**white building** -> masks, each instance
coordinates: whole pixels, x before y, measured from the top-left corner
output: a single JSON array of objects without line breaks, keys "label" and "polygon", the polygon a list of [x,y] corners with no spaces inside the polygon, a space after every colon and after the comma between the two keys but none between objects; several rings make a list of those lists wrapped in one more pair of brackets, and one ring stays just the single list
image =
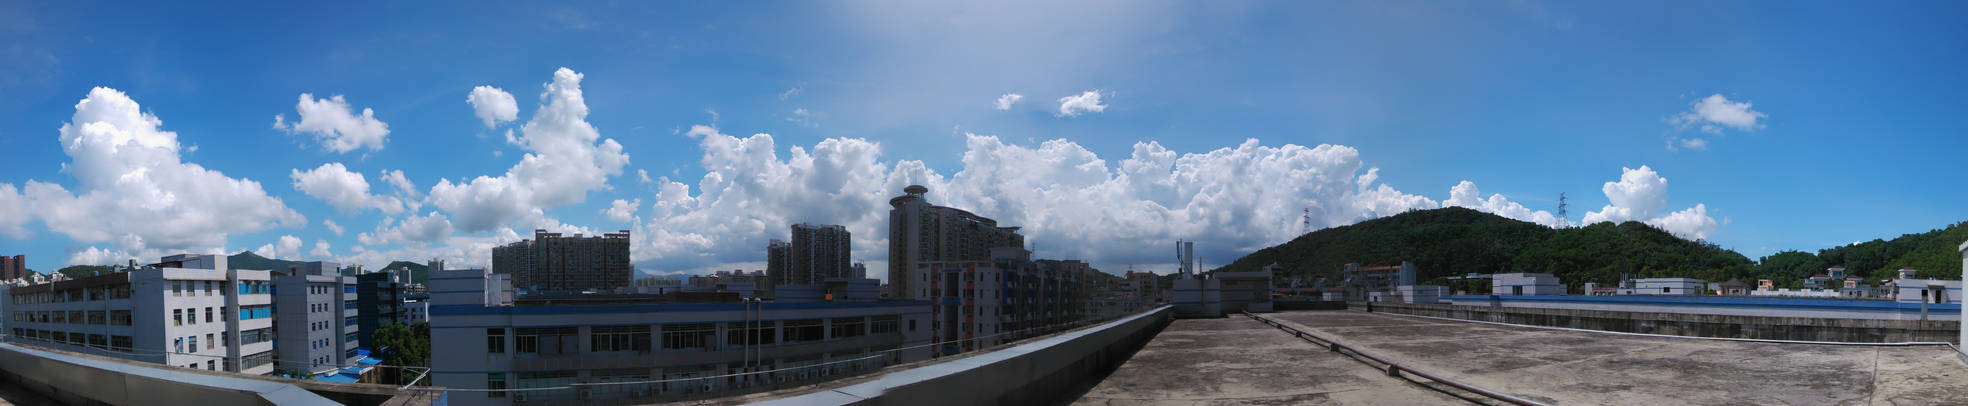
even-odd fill
[{"label": "white building", "polygon": [[1565,289],[1558,277],[1547,273],[1504,273],[1492,275],[1492,295],[1509,295],[1513,296],[1532,295],[1565,295]]},{"label": "white building", "polygon": [[1692,295],[1699,295],[1704,289],[1706,282],[1700,279],[1686,278],[1643,278],[1632,281],[1634,286],[1630,294],[1637,295],[1677,295],[1681,296]]},{"label": "white building", "polygon": [[935,303],[932,316],[934,341],[942,344],[938,350],[943,354],[966,352],[1024,338],[1063,330],[1087,319],[1085,301],[1087,296],[1078,274],[1030,262],[1030,252],[1021,248],[993,248],[990,261],[930,261],[918,263],[915,273],[929,275],[927,283],[916,286],[929,288],[929,301]]},{"label": "white building", "polygon": [[1416,304],[1435,304],[1440,303],[1442,298],[1448,297],[1450,293],[1448,287],[1444,286],[1426,285],[1404,285],[1397,288],[1399,294],[1403,303]]},{"label": "white building", "polygon": [[299,265],[273,276],[278,329],[278,358],[282,369],[302,371],[312,375],[334,374],[344,367],[353,367],[358,357],[358,303],[356,278],[339,276],[339,264],[319,261]]},{"label": "white building", "polygon": [[1916,279],[1908,278],[1895,280],[1894,285],[1896,290],[1895,301],[1902,303],[1920,303],[1959,304],[1963,303],[1962,280]]},{"label": "white building", "polygon": [[166,257],[159,263],[133,271],[9,288],[5,291],[10,333],[19,340],[35,341],[73,351],[190,368],[264,374],[274,371],[272,297],[268,271],[227,269],[225,256],[184,254]]},{"label": "white building", "polygon": [[[801,385],[930,357],[931,303],[919,301],[885,301],[785,303],[739,299],[730,292],[679,293],[663,297],[644,295],[560,295],[549,301],[524,295],[511,305],[486,305],[482,271],[449,271],[433,274],[431,307],[433,348],[431,377],[436,385],[457,389],[508,389],[568,387],[564,389],[529,391],[451,391],[447,401],[460,405],[500,405],[524,403],[657,402],[717,397]],[[678,296],[709,298],[705,301],[676,302]],[[690,378],[705,379],[662,382],[647,381]]]},{"label": "white building", "polygon": [[429,322],[428,311],[429,305],[429,301],[410,301],[405,303],[405,307],[408,319],[411,323],[424,322]]}]

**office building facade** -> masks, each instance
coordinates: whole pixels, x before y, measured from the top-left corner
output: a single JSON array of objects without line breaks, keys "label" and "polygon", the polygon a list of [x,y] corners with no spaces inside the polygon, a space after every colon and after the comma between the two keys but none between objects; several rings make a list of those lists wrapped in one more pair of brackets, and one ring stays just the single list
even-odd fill
[{"label": "office building facade", "polygon": [[274,286],[278,357],[282,370],[299,371],[312,375],[336,374],[342,367],[354,367],[360,346],[358,285],[356,278],[339,276],[341,267],[331,262],[310,262],[274,274],[271,279]]},{"label": "office building facade", "polygon": [[391,272],[376,272],[356,276],[357,286],[357,337],[362,346],[373,347],[375,332],[385,326],[392,324],[409,324],[409,318],[402,281],[407,275]]},{"label": "office building facade", "polygon": [[1089,318],[1085,275],[1070,269],[1059,269],[1030,261],[1030,251],[1014,247],[1001,247],[993,250],[989,260],[971,261],[931,261],[918,263],[911,273],[928,276],[918,287],[928,291],[928,299],[932,304],[933,342],[939,343],[938,351],[943,355],[970,351],[1070,328]]},{"label": "office building facade", "polygon": [[513,285],[521,290],[551,292],[609,291],[630,286],[634,271],[631,265],[629,252],[630,234],[628,230],[585,237],[579,234],[568,236],[535,229],[535,238],[493,248],[493,272],[512,275]]},{"label": "office building facade", "polygon": [[965,210],[933,205],[924,198],[929,189],[919,185],[912,185],[904,189],[905,194],[890,199],[889,268],[888,278],[892,292],[899,298],[912,299],[926,299],[931,296],[929,280],[930,274],[920,272],[924,263],[935,262],[990,261],[993,248],[1023,248],[1025,239],[1017,231],[1019,227],[1000,227],[995,220],[973,214]]},{"label": "office building facade", "polygon": [[447,396],[450,404],[481,405],[588,402],[593,403],[674,401],[726,396],[821,381],[929,357],[930,303],[881,301],[790,303],[746,301],[729,292],[692,292],[663,295],[559,295],[548,300],[525,294],[509,305],[488,305],[486,298],[500,293],[484,290],[486,274],[469,271],[433,273],[430,308],[433,340],[432,375],[435,386],[463,389],[564,388],[515,392],[453,391]]},{"label": "office building facade", "polygon": [[228,270],[225,255],[184,255],[165,257],[163,261],[136,270],[32,285],[5,288],[9,331],[17,340],[73,351],[188,368],[256,374],[272,373],[275,368],[271,276],[268,270]]}]

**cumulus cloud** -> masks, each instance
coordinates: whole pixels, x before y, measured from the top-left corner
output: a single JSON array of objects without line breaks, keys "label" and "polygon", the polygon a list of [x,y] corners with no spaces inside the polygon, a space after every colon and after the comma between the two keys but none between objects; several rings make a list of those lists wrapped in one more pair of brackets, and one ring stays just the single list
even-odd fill
[{"label": "cumulus cloud", "polygon": [[482,176],[456,183],[442,178],[430,191],[427,201],[456,217],[458,227],[468,232],[491,230],[507,221],[536,210],[582,202],[588,191],[607,188],[608,177],[620,174],[630,159],[614,139],[602,139],[598,130],[585,120],[589,111],[579,86],[583,76],[565,67],[555,72],[553,81],[546,83],[542,95],[543,104],[529,121],[521,127],[519,137],[508,136],[511,142],[529,152],[502,176]]},{"label": "cumulus cloud", "polygon": [[161,130],[162,120],[144,112],[139,104],[120,91],[98,86],[75,106],[75,115],[59,129],[61,146],[71,160],[62,169],[77,180],[74,192],[59,184],[29,180],[16,198],[11,184],[0,184],[0,208],[19,209],[0,215],[0,231],[15,232],[27,212],[50,229],[83,244],[110,243],[115,249],[97,248],[71,253],[71,260],[107,263],[135,253],[215,251],[225,246],[227,234],[259,232],[276,226],[299,227],[307,223],[306,218],[266,192],[257,181],[236,179],[181,159],[178,133]]},{"label": "cumulus cloud", "polygon": [[612,202],[610,207],[601,211],[610,219],[622,223],[627,223],[634,220],[636,212],[640,209],[641,199],[627,200],[623,200],[617,199]]},{"label": "cumulus cloud", "polygon": [[330,219],[322,219],[322,225],[337,236],[342,236],[344,233],[344,228],[334,221]]},{"label": "cumulus cloud", "polygon": [[284,255],[290,259],[297,259],[300,257],[299,252],[302,242],[299,238],[291,235],[284,235],[279,237],[276,254]]},{"label": "cumulus cloud", "polygon": [[362,233],[358,234],[358,242],[363,245],[370,246],[385,245],[394,243],[423,245],[448,237],[453,231],[453,224],[448,218],[438,212],[432,211],[423,216],[410,216],[399,222],[391,218],[385,218],[373,232]]},{"label": "cumulus cloud", "polygon": [[[803,222],[846,225],[854,235],[855,258],[866,258],[881,273],[880,258],[886,258],[886,200],[910,184],[927,185],[933,203],[963,208],[1022,229],[1043,256],[1090,259],[1102,263],[1166,263],[1162,245],[1179,238],[1209,241],[1208,255],[1226,262],[1237,254],[1281,242],[1299,234],[1300,214],[1310,210],[1312,225],[1322,228],[1413,210],[1440,207],[1435,200],[1403,193],[1362,174],[1358,151],[1341,145],[1267,147],[1254,140],[1204,153],[1179,154],[1153,142],[1137,143],[1131,156],[1114,165],[1070,140],[1051,140],[1031,146],[1007,143],[995,136],[967,134],[961,170],[952,175],[939,174],[919,161],[883,162],[879,143],[849,138],[827,139],[809,150],[795,145],[785,157],[778,156],[774,138],[766,133],[737,138],[706,126],[696,126],[688,133],[700,141],[706,173],[695,187],[663,177],[646,221],[637,224],[634,258],[669,268],[709,267],[757,260],[768,238],[784,238],[789,224]],[[1247,179],[1266,179],[1262,186]]]},{"label": "cumulus cloud", "polygon": [[412,182],[408,180],[402,171],[398,170],[383,170],[380,178],[384,181],[394,187],[401,196],[413,197],[417,196],[418,191]]},{"label": "cumulus cloud", "polygon": [[1442,202],[1442,207],[1465,207],[1514,219],[1531,222],[1550,227],[1561,227],[1565,221],[1546,211],[1530,209],[1519,203],[1510,201],[1501,194],[1492,194],[1486,199],[1481,196],[1481,192],[1473,182],[1465,180],[1451,188],[1450,198]]},{"label": "cumulus cloud", "polygon": [[1763,127],[1758,121],[1767,117],[1766,114],[1753,110],[1750,102],[1746,101],[1737,102],[1731,101],[1721,94],[1714,94],[1691,103],[1691,110],[1675,116],[1669,120],[1681,128],[1697,127],[1704,132],[1715,134],[1722,134],[1724,127],[1741,131],[1754,131]]},{"label": "cumulus cloud", "polygon": [[32,212],[26,197],[19,193],[18,188],[8,183],[0,183],[0,234],[5,234],[16,239],[23,239],[31,236],[24,225],[32,218]]},{"label": "cumulus cloud", "polygon": [[652,183],[655,181],[649,176],[647,171],[642,169],[637,169],[637,173],[640,183],[647,184]]},{"label": "cumulus cloud", "polygon": [[1096,113],[1103,112],[1109,106],[1102,104],[1101,93],[1097,90],[1089,90],[1080,94],[1063,97],[1058,100],[1060,104],[1057,116],[1064,117],[1075,117],[1084,112],[1092,112]]},{"label": "cumulus cloud", "polygon": [[[131,260],[137,260],[143,263],[143,259],[131,254],[120,251],[91,246],[71,253],[67,261],[68,265],[103,265],[126,264]],[[263,248],[271,249],[272,245],[268,245]]]},{"label": "cumulus cloud", "polygon": [[310,250],[308,254],[315,259],[324,259],[334,257],[330,249],[331,245],[327,240],[317,240],[312,250]]},{"label": "cumulus cloud", "polygon": [[297,169],[291,170],[290,177],[295,188],[310,196],[321,200],[343,211],[354,211],[371,208],[377,209],[388,214],[402,213],[404,205],[400,199],[368,193],[370,186],[365,177],[361,174],[348,171],[341,163],[328,163],[304,173]]},{"label": "cumulus cloud", "polygon": [[1015,93],[1006,93],[998,98],[995,103],[995,109],[1002,111],[1010,110],[1012,106],[1021,100],[1025,96]]},{"label": "cumulus cloud", "polygon": [[1667,180],[1646,165],[1639,168],[1622,168],[1622,175],[1619,181],[1605,183],[1602,189],[1610,204],[1597,211],[1589,212],[1584,216],[1582,223],[1641,221],[1661,228],[1684,238],[1697,240],[1706,239],[1718,226],[1718,222],[1708,215],[1705,205],[1671,213],[1663,213],[1667,206]]},{"label": "cumulus cloud", "polygon": [[297,122],[289,123],[281,116],[275,116],[274,128],[291,133],[313,133],[324,149],[342,154],[365,146],[371,150],[381,150],[384,146],[389,131],[386,123],[375,118],[372,109],[363,108],[360,115],[355,115],[343,95],[336,95],[326,99],[317,99],[306,93],[302,93],[296,106],[296,110],[301,119]]},{"label": "cumulus cloud", "polygon": [[518,109],[515,98],[509,93],[499,88],[491,86],[477,86],[469,93],[467,101],[474,109],[475,114],[488,129],[496,127],[500,123],[513,121],[517,120]]}]

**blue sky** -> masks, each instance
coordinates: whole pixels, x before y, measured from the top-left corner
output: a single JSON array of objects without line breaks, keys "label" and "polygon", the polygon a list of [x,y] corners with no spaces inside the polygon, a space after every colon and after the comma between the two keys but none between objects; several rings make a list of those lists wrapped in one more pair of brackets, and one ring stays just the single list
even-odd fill
[{"label": "blue sky", "polygon": [[[637,265],[651,272],[757,268],[766,238],[785,238],[789,222],[846,223],[855,234],[856,259],[885,269],[885,199],[910,182],[932,185],[930,199],[1026,227],[1040,256],[1088,258],[1104,269],[1166,269],[1173,239],[1197,239],[1205,261],[1219,263],[1297,234],[1304,209],[1316,210],[1314,227],[1342,225],[1407,209],[1462,205],[1549,223],[1560,192],[1570,197],[1569,223],[1603,218],[1642,220],[1756,256],[1782,249],[1809,250],[1937,228],[1964,219],[1960,151],[1968,151],[1968,121],[1961,116],[1966,8],[1950,3],[1729,2],[1657,8],[1598,3],[1520,2],[1123,2],[943,5],[920,2],[557,5],[472,3],[200,6],[5,2],[0,12],[0,147],[10,157],[0,181],[0,251],[26,254],[35,270],[167,253],[269,249],[282,258],[339,260],[370,265],[434,257],[482,265],[484,249],[543,228],[573,232],[635,230]],[[84,99],[97,109],[132,101],[162,125],[131,119],[98,136],[109,144],[64,149],[64,124],[84,140]],[[487,124],[467,97],[481,85],[512,95],[515,115]],[[175,132],[175,144],[113,149],[117,134]],[[298,125],[309,103],[319,107],[316,126]],[[311,194],[297,182],[303,172],[322,175]],[[1022,96],[1003,111],[993,104],[1008,93]],[[348,175],[361,175],[366,188],[351,190]],[[383,179],[400,170],[408,188]]]}]

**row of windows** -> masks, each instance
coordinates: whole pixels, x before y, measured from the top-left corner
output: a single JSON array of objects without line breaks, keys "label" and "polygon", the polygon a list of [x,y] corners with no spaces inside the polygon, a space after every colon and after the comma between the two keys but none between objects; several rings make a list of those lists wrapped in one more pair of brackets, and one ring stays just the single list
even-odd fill
[{"label": "row of windows", "polygon": [[17,311],[12,313],[13,322],[24,322],[109,325],[127,326],[132,324],[131,310],[113,310],[109,311],[93,310],[89,311],[73,310],[71,311]]},{"label": "row of windows", "polygon": [[[858,337],[871,334],[896,333],[900,324],[900,316],[878,316],[871,318],[835,318],[830,325],[821,319],[784,321],[782,327],[767,323],[747,327],[746,323],[727,323],[726,345],[732,346],[777,344],[782,338],[785,343],[822,341],[831,338],[826,334],[831,330],[833,339]],[[646,353],[652,350],[652,332],[660,333],[663,350],[716,350],[717,325],[712,323],[662,325],[653,329],[649,325],[629,326],[590,326],[590,352],[630,351]],[[570,354],[578,352],[578,327],[556,327],[552,328],[512,328],[513,351],[522,354]],[[508,337],[504,328],[490,328],[486,330],[487,353],[506,353]],[[911,320],[911,331],[915,323]]]},{"label": "row of windows", "polygon": [[[187,324],[195,324],[199,323],[198,308],[190,308],[188,309],[173,309],[172,326],[179,326]],[[214,322],[215,307],[204,307],[204,323],[210,323]],[[223,316],[223,312],[216,312]]]},{"label": "row of windows", "polygon": [[219,281],[177,281],[172,281],[172,296],[199,296],[201,292],[206,296],[212,296],[229,288],[227,282]]},{"label": "row of windows", "polygon": [[272,288],[270,284],[265,281],[249,281],[240,281],[238,288],[239,294],[272,294]]},{"label": "row of windows", "polygon": [[129,299],[132,294],[130,284],[120,284],[112,287],[108,286],[37,293],[16,295],[11,295],[11,302],[16,305],[92,301],[112,299]]},{"label": "row of windows", "polygon": [[270,305],[256,305],[254,306],[242,306],[240,309],[240,321],[267,318],[272,317],[272,310]]},{"label": "row of windows", "polygon": [[123,336],[119,335],[107,336],[100,334],[71,333],[63,331],[56,331],[18,328],[12,328],[13,335],[22,339],[82,346],[87,346],[110,351],[133,352],[133,340],[131,336]]}]

